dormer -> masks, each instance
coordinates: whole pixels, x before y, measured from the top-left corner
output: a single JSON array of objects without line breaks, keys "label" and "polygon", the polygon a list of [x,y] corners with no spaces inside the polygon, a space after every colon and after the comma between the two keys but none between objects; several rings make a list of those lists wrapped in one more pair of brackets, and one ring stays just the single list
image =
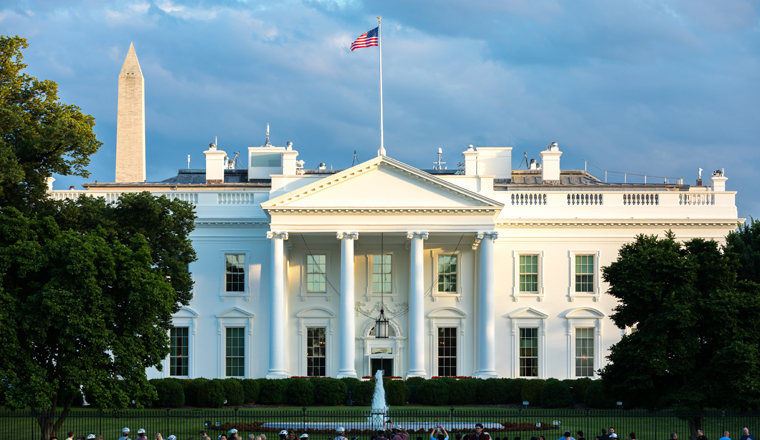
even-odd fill
[{"label": "dormer", "polygon": [[248,177],[249,181],[265,179],[270,179],[270,175],[283,175],[292,176],[296,175],[296,160],[299,153],[292,149],[292,142],[288,142],[287,147],[276,147],[267,142],[268,145],[257,147],[249,147],[248,152]]}]

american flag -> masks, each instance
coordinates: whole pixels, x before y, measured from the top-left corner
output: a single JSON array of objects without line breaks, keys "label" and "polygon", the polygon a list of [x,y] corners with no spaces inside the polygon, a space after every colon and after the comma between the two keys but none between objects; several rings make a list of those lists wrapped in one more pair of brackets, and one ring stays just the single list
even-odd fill
[{"label": "american flag", "polygon": [[378,28],[375,28],[360,36],[357,40],[352,43],[351,47],[351,51],[357,48],[362,48],[374,46],[378,46]]}]

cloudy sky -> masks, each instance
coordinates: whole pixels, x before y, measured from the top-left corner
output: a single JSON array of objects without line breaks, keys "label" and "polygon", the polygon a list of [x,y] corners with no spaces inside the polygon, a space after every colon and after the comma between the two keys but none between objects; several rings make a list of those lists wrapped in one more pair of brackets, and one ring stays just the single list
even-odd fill
[{"label": "cloudy sky", "polygon": [[164,180],[186,166],[189,153],[193,169],[205,167],[202,151],[218,135],[220,147],[229,153],[264,143],[266,122],[271,124],[271,139],[277,146],[291,140],[310,169],[322,161],[335,168],[350,167],[355,149],[359,160],[371,159],[379,148],[378,48],[349,51],[352,40],[376,26],[378,16],[383,16],[385,143],[389,155],[419,168],[431,168],[439,147],[452,169],[467,146],[513,146],[514,168],[525,151],[533,159],[552,140],[560,144],[563,169],[583,169],[583,158],[605,169],[683,178],[693,184],[699,170],[726,169],[728,189],[736,191],[740,217],[760,217],[760,149],[760,0],[441,0],[325,1],[7,0],[0,2],[0,34],[27,37],[30,46],[24,54],[29,74],[58,82],[61,100],[77,105],[97,119],[96,133],[104,145],[92,159],[90,179],[58,178],[56,190],[92,180],[114,181],[118,73],[132,41],[145,75],[148,181]]}]

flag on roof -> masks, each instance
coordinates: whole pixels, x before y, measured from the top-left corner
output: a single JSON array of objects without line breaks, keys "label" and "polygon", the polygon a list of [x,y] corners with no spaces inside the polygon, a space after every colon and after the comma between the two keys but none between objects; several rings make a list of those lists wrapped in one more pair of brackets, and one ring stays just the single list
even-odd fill
[{"label": "flag on roof", "polygon": [[362,35],[355,41],[351,44],[351,51],[357,48],[362,48],[374,46],[378,46],[378,28],[375,28]]}]

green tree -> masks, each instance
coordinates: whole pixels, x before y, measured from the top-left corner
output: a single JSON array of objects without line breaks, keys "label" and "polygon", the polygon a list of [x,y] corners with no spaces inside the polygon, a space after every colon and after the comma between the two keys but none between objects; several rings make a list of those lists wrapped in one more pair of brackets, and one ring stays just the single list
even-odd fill
[{"label": "green tree", "polygon": [[[98,405],[124,409],[130,401],[151,402],[158,396],[146,378],[146,367],[159,367],[169,353],[168,331],[172,314],[192,299],[192,280],[187,268],[196,257],[189,238],[196,217],[190,204],[145,193],[124,194],[116,203],[106,203],[105,199],[81,196],[77,201],[51,201],[46,194],[46,180],[52,173],[86,176],[89,157],[100,145],[92,131],[93,118],[82,114],[77,107],[58,103],[55,82],[37,80],[21,73],[21,49],[26,47],[25,39],[0,37],[0,176],[0,321],[0,380],[6,388],[5,405],[12,408],[32,407],[37,413],[42,440],[57,434],[82,388]],[[57,420],[53,415],[58,407],[64,408]]]},{"label": "green tree", "polygon": [[[608,364],[601,373],[606,393],[611,399],[624,401],[626,406],[673,407],[687,409],[702,409],[710,407],[760,408],[760,326],[755,325],[760,318],[760,285],[751,281],[736,280],[737,257],[712,240],[694,239],[681,243],[670,231],[664,238],[642,235],[620,249],[618,260],[603,269],[603,279],[610,284],[608,293],[621,301],[611,318],[619,328],[635,328],[633,332],[611,347]],[[692,432],[701,427],[701,419],[691,419]]]},{"label": "green tree", "polygon": [[739,280],[748,280],[760,283],[760,221],[751,218],[750,221],[740,225],[736,230],[731,232],[726,238],[727,243],[726,249],[734,254],[738,260],[737,274]]},{"label": "green tree", "polygon": [[102,145],[91,129],[95,125],[93,116],[83,114],[78,107],[60,102],[57,95],[57,83],[47,80],[38,80],[22,72],[27,67],[23,62],[22,50],[29,46],[24,38],[0,36],[0,171],[0,206],[14,206],[24,213],[34,209],[35,203],[43,200],[47,185],[46,179],[54,173],[62,175],[90,176],[86,168],[89,163],[89,158]]}]

